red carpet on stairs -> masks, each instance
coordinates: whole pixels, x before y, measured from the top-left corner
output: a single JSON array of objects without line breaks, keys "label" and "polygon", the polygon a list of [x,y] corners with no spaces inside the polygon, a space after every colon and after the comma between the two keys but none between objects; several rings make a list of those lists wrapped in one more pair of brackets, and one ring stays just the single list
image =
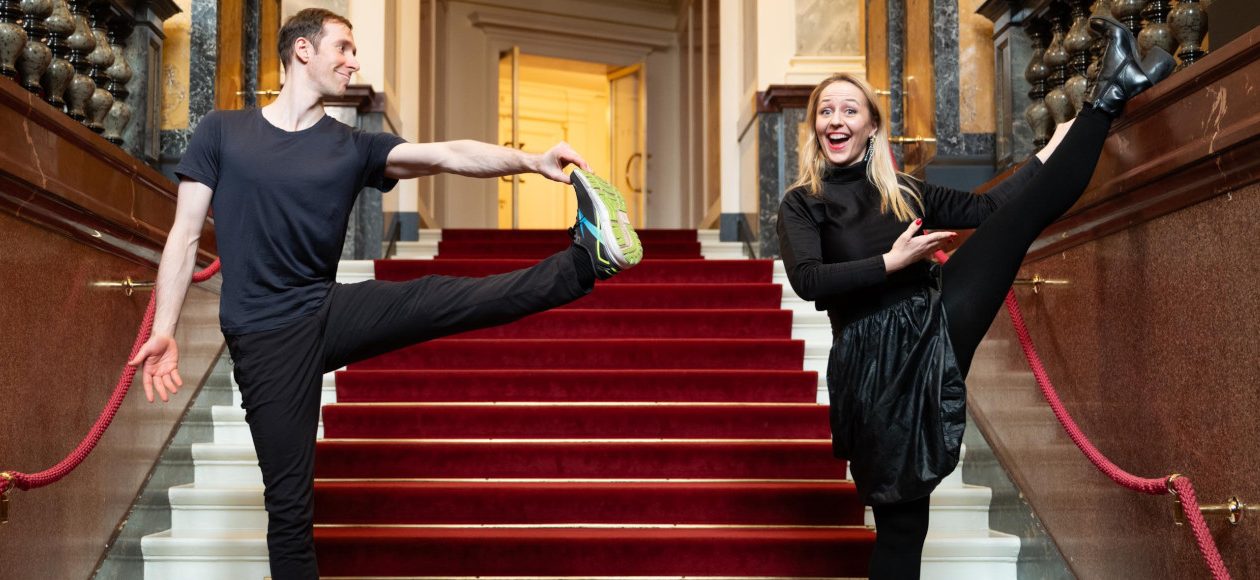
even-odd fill
[{"label": "red carpet on stairs", "polygon": [[[695,230],[643,230],[645,261],[570,305],[503,326],[436,340],[355,364],[336,374],[337,403],[324,407],[324,438],[317,444],[316,537],[322,575],[334,577],[823,578],[864,577],[874,535],[862,525],[863,509],[845,475],[845,463],[831,456],[826,408],[815,404],[818,376],[803,370],[804,343],[791,338],[792,313],[780,309],[782,288],[771,282],[772,262],[702,260]],[[378,261],[377,279],[402,280],[430,274],[483,276],[528,266],[567,244],[563,231],[444,230],[437,259]]]}]

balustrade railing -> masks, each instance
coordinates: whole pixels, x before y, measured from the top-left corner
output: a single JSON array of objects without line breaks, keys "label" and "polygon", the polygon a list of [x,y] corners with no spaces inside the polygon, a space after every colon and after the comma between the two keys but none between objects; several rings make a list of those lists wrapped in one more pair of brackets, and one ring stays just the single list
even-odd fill
[{"label": "balustrade railing", "polygon": [[1208,32],[1208,17],[1200,0],[1096,0],[1091,4],[1091,0],[1055,0],[1025,20],[1023,25],[1032,47],[1032,55],[1024,75],[1032,87],[1028,94],[1032,102],[1025,110],[1025,117],[1031,127],[1036,147],[1042,147],[1048,140],[1054,125],[1072,119],[1081,108],[1083,99],[1097,75],[1097,65],[1103,47],[1097,36],[1088,26],[1089,17],[1105,15],[1114,17],[1135,33],[1143,55],[1155,45],[1176,56],[1179,69],[1189,66],[1207,54],[1203,42]]},{"label": "balustrade railing", "polygon": [[[126,86],[137,72],[128,61],[127,48],[137,27],[144,24],[160,33],[162,15],[154,21],[138,20],[133,14],[152,14],[150,0],[0,0],[0,73],[113,143],[133,151],[146,150],[140,143],[126,143],[128,128],[136,116],[135,105],[128,102],[131,93]],[[139,100],[147,107],[161,106],[155,94]],[[164,6],[158,12],[172,12],[177,9],[167,0],[152,0]],[[141,51],[156,49],[144,40]],[[158,70],[142,70],[142,74],[157,75]],[[146,30],[146,38],[155,33]],[[143,134],[130,138],[143,139]]]}]

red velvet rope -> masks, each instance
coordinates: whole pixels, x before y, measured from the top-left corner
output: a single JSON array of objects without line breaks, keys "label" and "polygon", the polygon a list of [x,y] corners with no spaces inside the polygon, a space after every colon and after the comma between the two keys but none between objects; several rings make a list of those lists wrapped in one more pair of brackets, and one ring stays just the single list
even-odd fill
[{"label": "red velvet rope", "polygon": [[[1099,451],[1086,436],[1065,408],[1054,387],[1034,345],[1013,289],[1007,293],[1005,302],[1012,324],[1030,368],[1048,404],[1070,438],[1087,458],[1102,472],[1116,483],[1130,490],[1153,495],[1174,493],[1179,497],[1182,509],[1191,528],[1197,544],[1207,566],[1216,580],[1225,580],[1232,578],[1211,535],[1198,505],[1193,486],[1187,477],[1174,475],[1163,478],[1143,478],[1135,476],[1118,467]],[[948,261],[948,256],[938,250],[934,256],[942,263]]]},{"label": "red velvet rope", "polygon": [[[125,365],[110,399],[88,434],[70,454],[51,468],[32,474],[12,471],[0,473],[0,494],[7,493],[10,487],[26,490],[46,486],[58,481],[65,477],[87,458],[112,422],[131,385],[138,368]],[[127,360],[131,360],[136,356],[151,334],[155,314],[156,290],[149,301],[137,336]],[[220,263],[217,258],[212,264],[192,276],[193,283],[205,282],[220,270]]]}]

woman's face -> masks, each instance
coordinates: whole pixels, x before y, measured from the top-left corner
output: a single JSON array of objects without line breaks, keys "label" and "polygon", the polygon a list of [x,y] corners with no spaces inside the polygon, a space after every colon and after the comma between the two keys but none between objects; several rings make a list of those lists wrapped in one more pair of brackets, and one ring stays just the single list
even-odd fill
[{"label": "woman's face", "polygon": [[825,157],[830,163],[841,166],[853,165],[864,159],[869,139],[879,129],[872,120],[870,108],[862,91],[855,85],[847,81],[836,81],[825,87],[820,94],[814,121],[817,141]]}]

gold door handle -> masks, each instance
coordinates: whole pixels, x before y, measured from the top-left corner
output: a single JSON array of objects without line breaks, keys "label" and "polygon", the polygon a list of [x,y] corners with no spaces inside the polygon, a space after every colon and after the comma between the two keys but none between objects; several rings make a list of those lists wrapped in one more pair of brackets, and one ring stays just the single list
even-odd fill
[{"label": "gold door handle", "polygon": [[935,143],[936,139],[932,137],[922,137],[892,136],[889,139],[890,143],[898,144],[921,143]]},{"label": "gold door handle", "polygon": [[643,160],[643,154],[639,152],[634,152],[627,160],[624,172],[626,184],[632,193],[642,193],[642,188],[634,185],[631,181],[631,168],[636,159]]}]

